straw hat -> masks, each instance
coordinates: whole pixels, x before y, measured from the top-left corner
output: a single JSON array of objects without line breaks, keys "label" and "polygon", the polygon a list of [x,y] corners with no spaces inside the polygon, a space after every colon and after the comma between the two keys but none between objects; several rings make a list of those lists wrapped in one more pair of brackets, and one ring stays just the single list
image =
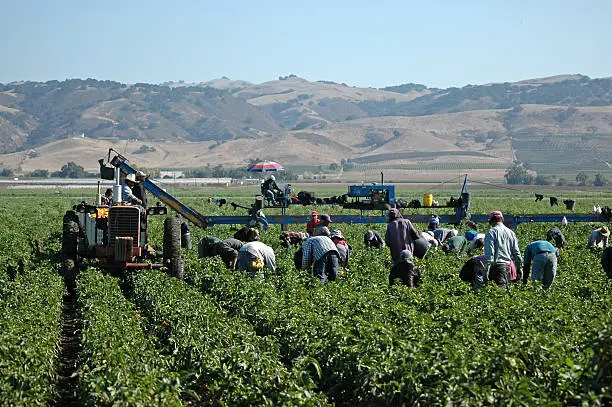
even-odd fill
[{"label": "straw hat", "polygon": [[125,177],[126,182],[127,181],[130,181],[136,183],[140,182],[136,179],[136,178],[135,174],[131,173]]}]

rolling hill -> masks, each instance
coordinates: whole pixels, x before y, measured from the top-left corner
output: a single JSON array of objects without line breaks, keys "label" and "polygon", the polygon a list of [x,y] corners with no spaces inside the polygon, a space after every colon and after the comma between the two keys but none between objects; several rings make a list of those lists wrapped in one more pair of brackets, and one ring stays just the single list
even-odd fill
[{"label": "rolling hill", "polygon": [[271,159],[296,165],[318,165],[345,162],[361,165],[394,167],[458,163],[467,166],[497,168],[519,161],[540,172],[574,171],[589,163],[589,169],[609,170],[612,159],[612,78],[593,79],[580,75],[566,75],[507,83],[466,86],[462,88],[436,89],[417,84],[407,84],[378,89],[353,87],[328,81],[311,81],[291,75],[257,85],[223,78],[195,85],[169,83],[157,85],[139,83],[130,85],[94,79],[0,84],[0,168],[11,168],[23,173],[36,169],[57,170],[68,161],[74,161],[88,169],[95,169],[97,159],[110,147],[129,154],[140,166],[169,168],[202,167],[209,165],[242,166],[254,158]]}]

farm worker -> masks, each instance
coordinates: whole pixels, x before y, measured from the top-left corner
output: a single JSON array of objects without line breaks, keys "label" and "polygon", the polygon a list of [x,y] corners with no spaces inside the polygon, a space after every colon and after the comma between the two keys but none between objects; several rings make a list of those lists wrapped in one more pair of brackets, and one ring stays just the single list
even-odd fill
[{"label": "farm worker", "polygon": [[313,210],[311,213],[311,220],[308,221],[306,227],[306,231],[309,235],[313,235],[315,226],[321,221],[318,218],[318,212]]},{"label": "farm worker", "polygon": [[101,204],[103,205],[112,206],[113,200],[113,189],[111,188],[107,188],[104,195],[101,198]]},{"label": "farm worker", "polygon": [[484,274],[484,264],[485,254],[477,256],[474,256],[467,261],[462,268],[459,275],[460,279],[466,282],[469,282],[475,290],[479,289],[484,283],[485,279]]},{"label": "farm worker", "polygon": [[473,230],[468,230],[465,234],[466,240],[469,242],[468,251],[469,252],[473,250],[477,250],[484,247],[484,242],[485,234],[483,233],[479,233],[475,230],[471,229]]},{"label": "farm worker", "polygon": [[380,249],[385,247],[384,240],[379,232],[375,230],[369,230],[364,233],[364,247],[369,248],[375,248]]},{"label": "farm worker", "polygon": [[[506,227],[503,223],[503,214],[499,211],[492,211],[489,216],[489,223],[491,227],[485,236],[484,245],[484,253],[485,279],[494,281],[498,285],[505,287],[510,279],[510,265],[514,260],[518,272],[522,263],[522,258],[518,246],[518,242],[516,236],[513,231]],[[520,278],[519,274],[516,278]]]},{"label": "farm worker", "polygon": [[259,274],[263,279],[262,269],[266,268],[273,272],[276,270],[276,262],[274,250],[262,242],[256,240],[244,244],[238,251],[237,270],[246,271],[250,273],[252,278]]},{"label": "farm worker", "polygon": [[[530,266],[532,270],[532,279],[535,280],[541,281],[545,288],[549,288],[551,285],[556,275],[557,269],[557,263],[558,251],[550,242],[543,240],[538,240],[531,243],[526,247],[523,266],[523,283],[527,283],[529,275]],[[530,265],[533,262],[533,266]]]},{"label": "farm worker", "polygon": [[405,285],[411,288],[414,288],[419,286],[421,282],[421,274],[419,269],[414,266],[412,253],[408,250],[403,250],[400,254],[398,262],[394,264],[390,271],[389,280],[389,284],[392,285],[398,280],[400,280],[401,284]]},{"label": "farm worker", "polygon": [[440,244],[445,242],[445,240],[458,234],[457,230],[453,229],[443,228],[438,228],[433,231],[435,239],[440,243]]},{"label": "farm worker", "polygon": [[146,189],[144,185],[144,181],[146,178],[146,174],[141,171],[136,171],[135,178],[137,182],[132,189],[133,193],[137,198],[141,200],[143,208],[147,208],[147,196]]},{"label": "farm worker", "polygon": [[427,231],[423,231],[421,234],[422,238],[424,239],[432,246],[437,250],[438,245],[439,247],[439,243],[435,238],[433,232],[434,231],[428,230]]},{"label": "farm worker", "polygon": [[606,275],[608,279],[612,279],[612,246],[608,246],[603,250],[601,258],[601,264]]},{"label": "farm worker", "polygon": [[309,237],[308,233],[300,232],[285,231],[281,233],[279,237],[281,241],[281,246],[285,248],[289,248],[291,246],[296,246],[301,245],[303,241]]},{"label": "farm worker", "polygon": [[277,199],[283,198],[283,193],[278,186],[275,181],[275,176],[271,174],[268,179],[262,183],[261,190],[263,196],[270,202],[274,205],[277,205]]},{"label": "farm worker", "polygon": [[238,257],[238,252],[244,244],[243,242],[237,239],[232,238],[228,238],[219,242],[215,245],[215,250],[216,254],[220,256],[225,265],[230,269],[235,269]]},{"label": "farm worker", "polygon": [[344,236],[340,230],[335,229],[330,231],[330,237],[336,246],[338,253],[339,261],[339,265],[343,267],[347,267],[350,255],[352,248],[348,245],[344,239]]},{"label": "farm worker", "polygon": [[319,222],[314,228],[312,236],[325,236],[329,237],[330,235],[330,231],[328,227],[331,222],[331,219],[329,215],[325,214],[321,214],[319,217]]},{"label": "farm worker", "polygon": [[588,239],[588,247],[591,248],[599,247],[600,248],[604,248],[608,246],[608,239],[610,234],[610,230],[605,226],[601,226],[603,227],[599,228],[592,232]]},{"label": "farm worker", "polygon": [[138,182],[134,174],[128,174],[124,179],[121,185],[121,197],[122,201],[128,203],[138,205],[142,205],[142,200],[135,196],[132,190]]},{"label": "farm worker", "polygon": [[422,238],[424,237],[419,237],[419,238],[413,241],[413,256],[419,258],[419,259],[423,259],[429,249],[431,245],[428,241],[429,240]]},{"label": "farm worker", "polygon": [[190,250],[192,249],[191,236],[190,232],[190,228],[188,224],[183,218],[181,214],[177,214],[176,216],[179,220],[181,222],[180,227],[181,225],[181,247]]},{"label": "farm worker", "polygon": [[302,259],[301,270],[309,270],[313,264],[313,275],[317,278],[324,284],[327,280],[332,281],[336,280],[338,273],[339,255],[337,247],[329,237],[325,236],[315,236],[307,239],[303,242],[302,249]]},{"label": "farm worker", "polygon": [[234,238],[241,241],[246,242],[254,241],[259,239],[259,234],[258,230],[247,226],[245,226],[234,233]]},{"label": "farm worker", "polygon": [[205,236],[200,239],[198,246],[198,258],[212,257],[219,255],[228,268],[235,269],[238,255],[238,251],[243,246],[243,242],[237,239],[232,238],[221,240],[213,236]]},{"label": "farm worker", "polygon": [[561,249],[566,249],[567,247],[566,240],[563,234],[558,228],[555,227],[550,229],[547,232],[546,240],[552,243],[556,248]]},{"label": "farm worker", "polygon": [[464,254],[468,246],[468,242],[466,238],[462,236],[457,235],[447,239],[442,245],[442,249],[447,255],[454,251],[455,253],[460,254]]},{"label": "farm worker", "polygon": [[440,221],[438,216],[434,215],[433,214],[428,224],[428,230],[433,231],[439,228]]},{"label": "farm worker", "polygon": [[414,251],[414,241],[420,237],[420,235],[409,220],[404,218],[397,208],[390,208],[388,215],[388,222],[385,237],[385,244],[389,247],[393,263],[397,263],[400,259],[400,255],[403,250],[409,250],[412,254]]}]

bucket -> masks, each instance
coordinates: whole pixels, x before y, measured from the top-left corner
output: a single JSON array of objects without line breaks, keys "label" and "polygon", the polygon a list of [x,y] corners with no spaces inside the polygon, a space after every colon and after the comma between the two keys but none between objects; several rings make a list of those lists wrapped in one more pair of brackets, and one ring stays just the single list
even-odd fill
[{"label": "bucket", "polygon": [[433,204],[433,194],[424,194],[423,199],[423,206],[426,207],[431,207]]}]

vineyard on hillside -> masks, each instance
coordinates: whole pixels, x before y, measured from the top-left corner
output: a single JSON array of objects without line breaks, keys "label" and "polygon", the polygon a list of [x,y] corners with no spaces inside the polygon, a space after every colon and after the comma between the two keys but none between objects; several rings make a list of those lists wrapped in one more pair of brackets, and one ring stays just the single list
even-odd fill
[{"label": "vineyard on hillside", "polygon": [[[354,250],[347,270],[338,280],[324,285],[293,266],[293,249],[281,248],[277,225],[262,233],[262,241],[275,248],[278,272],[254,279],[227,269],[219,258],[198,259],[197,250],[185,251],[185,279],[179,282],[161,270],[138,271],[115,276],[89,265],[78,273],[73,316],[67,315],[68,292],[61,277],[60,251],[63,213],[92,192],[66,191],[61,193],[0,190],[0,405],[18,406],[55,405],[173,406],[188,405],[340,405],[609,405],[612,401],[612,283],[601,270],[599,252],[586,249],[588,233],[602,224],[522,224],[516,231],[522,251],[533,240],[544,238],[550,226],[562,227],[569,246],[560,256],[558,275],[549,291],[536,283],[516,284],[504,289],[489,285],[475,292],[457,276],[467,258],[434,251],[415,263],[422,271],[423,285],[416,289],[387,285],[391,261],[389,251],[363,248],[363,234],[369,227],[384,232],[385,225],[332,225],[341,229]],[[486,200],[481,191],[472,204],[474,214],[500,209],[508,213],[550,212],[563,213],[565,208],[548,208],[528,198],[514,199],[498,194]],[[231,207],[219,207],[199,195],[180,198],[204,214],[233,214]],[[576,211],[589,211],[594,204],[610,204],[611,196],[577,196]],[[225,239],[235,233],[230,227],[216,226],[206,231],[191,227],[194,243],[208,233]],[[161,252],[163,217],[150,218],[151,244]],[[334,214],[346,211],[332,207],[317,209]],[[310,208],[295,207],[291,212],[307,214]],[[294,225],[291,229],[304,231],[304,225]]]}]

